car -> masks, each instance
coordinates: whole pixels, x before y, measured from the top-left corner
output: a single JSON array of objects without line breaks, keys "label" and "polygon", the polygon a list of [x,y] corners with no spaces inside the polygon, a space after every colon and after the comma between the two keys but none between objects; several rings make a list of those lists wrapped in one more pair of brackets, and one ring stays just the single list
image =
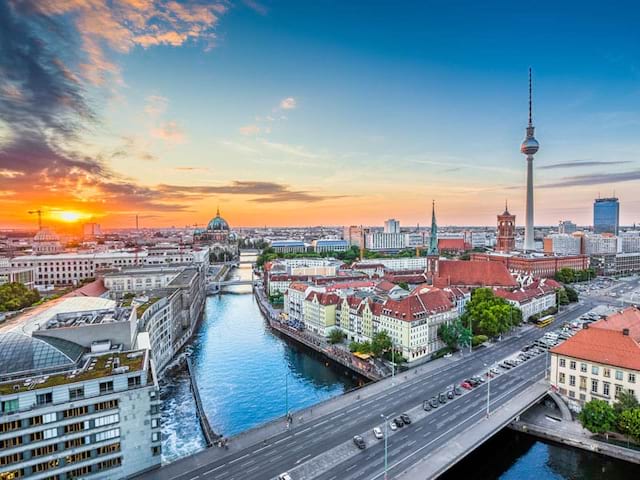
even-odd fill
[{"label": "car", "polygon": [[397,426],[393,420],[389,422],[389,428],[393,431],[397,430]]},{"label": "car", "polygon": [[285,472],[278,476],[278,480],[292,480],[292,478],[289,473]]},{"label": "car", "polygon": [[404,426],[404,422],[403,421],[400,417],[397,417],[393,420],[396,425],[401,428],[402,427]]},{"label": "car", "polygon": [[448,390],[447,393],[447,398],[451,400],[452,399],[454,398],[455,394],[453,390]]},{"label": "car", "polygon": [[489,371],[495,375],[499,375],[500,373],[500,369],[499,371],[496,367],[492,367]]},{"label": "car", "polygon": [[427,411],[431,411],[433,407],[430,404],[426,399],[424,402],[423,400],[423,410]]},{"label": "car", "polygon": [[469,382],[465,381],[460,384],[461,387],[467,390],[471,390],[473,388]]},{"label": "car", "polygon": [[448,358],[452,357],[452,353],[448,353],[444,355],[444,358]]},{"label": "car", "polygon": [[364,440],[360,435],[357,435],[353,437],[353,441],[356,446],[360,449],[364,449],[366,448],[366,444]]},{"label": "car", "polygon": [[455,395],[462,395],[463,392],[460,386],[455,386],[453,389]]},{"label": "car", "polygon": [[429,402],[430,406],[435,409],[436,407],[437,409],[439,405],[437,397],[432,397],[430,401]]},{"label": "car", "polygon": [[481,383],[477,380],[473,378],[471,378],[467,380],[467,384],[468,383],[474,388],[480,384]]},{"label": "car", "polygon": [[400,417],[404,423],[404,424],[408,425],[411,424],[411,418],[405,413],[404,413],[400,415]]},{"label": "car", "polygon": [[511,369],[511,366],[507,364],[504,362],[503,362],[499,364],[499,368],[500,367],[504,369],[507,370]]},{"label": "car", "polygon": [[373,435],[374,433],[375,438],[379,440],[383,438],[384,436],[382,431],[379,427],[375,427],[373,430]]},{"label": "car", "polygon": [[447,402],[447,398],[446,394],[447,393],[441,392],[438,397],[439,402],[443,404],[444,404]]}]

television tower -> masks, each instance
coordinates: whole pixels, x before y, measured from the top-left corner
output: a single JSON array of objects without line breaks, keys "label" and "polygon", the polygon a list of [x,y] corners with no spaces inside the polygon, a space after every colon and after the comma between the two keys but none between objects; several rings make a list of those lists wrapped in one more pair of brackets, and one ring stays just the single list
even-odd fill
[{"label": "television tower", "polygon": [[520,149],[522,154],[526,155],[527,167],[527,185],[526,208],[526,219],[525,230],[524,251],[535,251],[534,232],[534,209],[533,186],[533,157],[539,148],[539,144],[534,135],[534,128],[532,120],[532,71],[529,67],[529,112],[528,125],[526,129],[526,136],[521,145]]}]

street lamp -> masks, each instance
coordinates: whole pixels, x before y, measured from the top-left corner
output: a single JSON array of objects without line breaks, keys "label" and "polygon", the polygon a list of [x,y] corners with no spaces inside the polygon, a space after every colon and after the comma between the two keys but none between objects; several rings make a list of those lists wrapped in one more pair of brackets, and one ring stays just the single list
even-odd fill
[{"label": "street lamp", "polygon": [[492,365],[489,365],[485,363],[484,366],[487,367],[487,398],[486,413],[486,417],[488,418],[490,414],[490,386],[492,373],[491,371]]},{"label": "street lamp", "polygon": [[388,425],[389,417],[383,414],[379,415],[383,418],[385,427],[384,434],[384,480],[388,480]]}]

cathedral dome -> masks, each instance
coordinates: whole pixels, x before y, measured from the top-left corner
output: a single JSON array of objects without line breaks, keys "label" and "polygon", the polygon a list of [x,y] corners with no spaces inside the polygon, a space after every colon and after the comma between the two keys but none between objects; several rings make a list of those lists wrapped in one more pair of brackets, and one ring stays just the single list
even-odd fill
[{"label": "cathedral dome", "polygon": [[229,231],[230,229],[228,224],[226,220],[220,216],[219,208],[215,217],[211,219],[207,226],[207,231]]}]

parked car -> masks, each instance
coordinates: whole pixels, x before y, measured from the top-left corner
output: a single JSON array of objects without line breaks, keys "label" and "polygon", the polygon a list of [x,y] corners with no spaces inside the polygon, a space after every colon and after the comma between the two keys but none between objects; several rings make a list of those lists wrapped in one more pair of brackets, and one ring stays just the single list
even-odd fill
[{"label": "parked car", "polygon": [[442,392],[439,395],[438,399],[440,403],[444,404],[447,402],[447,398],[446,393]]},{"label": "parked car", "polygon": [[366,448],[366,444],[364,440],[360,435],[357,435],[353,437],[353,441],[356,446],[360,449],[364,449]]},{"label": "parked car", "polygon": [[430,405],[429,401],[425,400],[424,400],[422,405],[424,410],[427,411],[431,411],[433,407]]},{"label": "parked car", "polygon": [[393,431],[397,430],[397,426],[393,420],[389,422],[389,428]]},{"label": "parked car", "polygon": [[462,395],[463,392],[460,386],[455,386],[453,389],[455,395]]},{"label": "parked car", "polygon": [[285,472],[278,476],[278,480],[292,480],[292,478],[289,473]]},{"label": "parked car", "polygon": [[382,439],[384,436],[382,430],[380,429],[382,428],[376,427],[373,429],[373,433],[376,439]]},{"label": "parked car", "polygon": [[404,413],[400,415],[400,417],[404,423],[404,424],[408,425],[411,424],[411,418],[405,413]]},{"label": "parked car", "polygon": [[393,421],[398,427],[402,427],[404,426],[404,422],[403,421],[400,417],[396,417]]},{"label": "parked car", "polygon": [[429,402],[430,406],[435,409],[436,407],[437,409],[439,405],[437,397],[432,397],[430,401]]},{"label": "parked car", "polygon": [[512,367],[505,362],[503,362],[499,364],[499,367],[504,368],[502,369],[508,370],[512,368]]},{"label": "parked car", "polygon": [[499,375],[500,374],[500,370],[495,367],[492,367],[489,371],[495,375]]},{"label": "parked car", "polygon": [[448,390],[447,393],[447,398],[451,400],[452,399],[454,398],[455,394],[453,390]]},{"label": "parked car", "polygon": [[473,388],[469,382],[465,381],[460,384],[461,387],[467,390],[471,390]]}]

